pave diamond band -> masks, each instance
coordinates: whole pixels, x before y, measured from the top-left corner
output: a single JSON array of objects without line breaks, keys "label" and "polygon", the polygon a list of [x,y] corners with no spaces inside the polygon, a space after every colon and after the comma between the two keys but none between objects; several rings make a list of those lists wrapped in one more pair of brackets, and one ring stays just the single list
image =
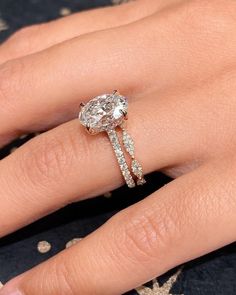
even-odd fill
[{"label": "pave diamond band", "polygon": [[132,176],[125,158],[125,156],[122,150],[117,133],[115,129],[111,129],[113,130],[108,130],[107,133],[113,147],[115,154],[117,158],[118,163],[120,167],[120,169],[128,187],[132,188],[135,187],[135,183]]},{"label": "pave diamond band", "polygon": [[[81,109],[79,116],[80,123],[85,127],[90,134],[96,134],[100,132],[106,132],[110,140],[122,174],[127,185],[131,188],[137,185],[142,185],[146,182],[143,175],[143,170],[141,165],[135,157],[134,141],[133,140],[126,130],[124,122],[127,120],[128,102],[127,98],[121,95],[116,90],[111,94],[105,94],[94,98],[86,104],[81,104]],[[123,153],[121,142],[123,143],[124,149],[129,157],[131,158],[131,169],[129,169],[124,152]],[[122,141],[120,142],[116,128],[122,130]]]}]

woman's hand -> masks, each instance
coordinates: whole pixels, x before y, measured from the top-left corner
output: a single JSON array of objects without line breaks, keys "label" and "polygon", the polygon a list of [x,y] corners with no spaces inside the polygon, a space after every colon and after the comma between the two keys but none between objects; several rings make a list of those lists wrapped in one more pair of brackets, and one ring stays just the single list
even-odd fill
[{"label": "woman's hand", "polygon": [[96,231],[86,237],[77,245],[63,252],[8,283],[0,294],[5,295],[22,294],[26,295],[91,294],[111,295],[123,293],[163,273],[177,265],[235,241],[236,237],[236,36],[236,3],[232,0],[216,1],[141,0],[113,8],[106,8],[78,14],[53,22],[25,29],[11,37],[0,49],[0,141],[2,145],[22,133],[45,129],[49,130],[31,141],[0,162],[0,200],[1,206],[0,225],[0,235],[3,236],[69,203],[92,197],[120,186],[123,182],[111,147],[105,134],[92,137],[86,134],[76,118],[80,102],[102,93],[111,92],[114,88],[130,98],[129,119],[128,129],[135,139],[137,153],[146,173],[160,169],[177,179],[142,201],[118,213]]}]

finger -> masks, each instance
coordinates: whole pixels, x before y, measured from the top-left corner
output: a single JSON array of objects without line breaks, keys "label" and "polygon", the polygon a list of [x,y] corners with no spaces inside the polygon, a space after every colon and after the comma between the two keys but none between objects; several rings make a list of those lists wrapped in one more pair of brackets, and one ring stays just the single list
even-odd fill
[{"label": "finger", "polygon": [[[0,67],[0,104],[1,110],[0,123],[1,127],[0,134],[0,140],[4,142],[21,133],[25,133],[28,129],[35,130],[49,128],[69,119],[74,117],[78,110],[79,101],[83,98],[85,99],[103,91],[114,90],[113,87],[123,85],[120,90],[125,89],[130,89],[135,82],[136,76],[130,77],[127,83],[127,78],[123,76],[124,68],[120,66],[127,58],[125,55],[126,47],[121,44],[120,39],[122,36],[124,44],[130,44],[133,38],[131,33],[127,33],[127,30],[123,27],[120,28],[98,32],[76,38],[60,44],[42,52],[8,62]],[[134,60],[130,64],[130,70],[135,67]],[[24,116],[21,115],[24,109]],[[92,82],[88,83],[88,78]],[[45,117],[45,121],[40,119]],[[29,127],[29,123],[33,124]]]},{"label": "finger", "polygon": [[[232,168],[232,159],[224,159],[224,167],[217,162],[205,165],[189,174],[179,178],[144,200],[122,211],[113,217],[96,231],[85,238],[77,245],[62,253],[21,276],[9,283],[0,295],[9,295],[11,291],[19,290],[19,295],[85,294],[110,295],[121,294],[144,283],[165,272],[175,266],[202,255],[234,241],[236,237],[235,233],[236,219],[235,182],[231,181],[235,172]],[[217,235],[215,230],[217,224]]]},{"label": "finger", "polygon": [[[190,88],[197,85],[196,81],[201,74],[201,85],[214,74],[218,73],[220,68],[222,73],[222,63],[217,63],[208,67],[204,65],[204,71],[198,64],[209,65],[209,57],[205,50],[207,44],[195,38],[194,26],[189,26],[193,31],[187,32],[179,29],[182,14],[178,15],[174,9],[168,9],[164,12],[154,16],[145,18],[140,21],[120,27],[81,36],[52,47],[39,53],[5,63],[0,68],[0,142],[6,141],[22,132],[33,131],[51,127],[75,117],[79,102],[104,92],[110,92],[115,89],[119,89],[121,93],[138,95],[142,95],[150,89],[155,89],[159,91],[169,89],[177,86]],[[197,48],[194,52],[190,52],[188,46],[183,46],[187,39],[191,47]],[[220,54],[222,41],[221,34],[217,40]],[[211,36],[202,39],[210,42]],[[165,32],[165,37],[163,42],[163,32]],[[191,60],[191,63],[186,63],[186,60]],[[216,40],[211,40],[216,45]],[[183,28],[187,25],[183,23]]]},{"label": "finger", "polygon": [[[12,154],[0,162],[0,201],[1,205],[0,224],[0,237],[71,202],[95,196],[113,189],[124,183],[111,146],[105,134],[93,136],[88,135],[76,119],[60,126],[37,137],[18,149]],[[143,164],[145,173],[166,167],[175,167],[187,162],[192,158],[197,136],[191,124],[183,123],[175,108],[171,108],[164,101],[164,97],[157,105],[155,96],[151,94],[150,98],[141,99],[130,103],[129,110],[128,130],[134,139],[138,160]]]},{"label": "finger", "polygon": [[78,13],[46,23],[39,24],[24,28],[12,35],[0,48],[0,64],[8,60],[37,52],[47,48],[53,45],[80,35],[96,31],[119,26],[124,25],[137,20],[150,14],[155,12],[156,9],[161,9],[164,5],[163,1],[155,1],[146,0],[142,1],[133,1],[119,6],[102,8],[92,10]]}]

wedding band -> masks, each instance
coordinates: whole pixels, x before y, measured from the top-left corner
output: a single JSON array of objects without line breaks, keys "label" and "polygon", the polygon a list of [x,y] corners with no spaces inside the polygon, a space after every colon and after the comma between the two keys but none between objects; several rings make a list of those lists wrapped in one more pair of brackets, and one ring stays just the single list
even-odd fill
[{"label": "wedding band", "polygon": [[[79,115],[79,122],[85,127],[89,134],[94,135],[101,132],[106,132],[113,148],[116,157],[122,174],[127,185],[131,188],[135,187],[136,185],[142,185],[146,183],[144,178],[142,166],[136,159],[135,154],[134,142],[133,140],[125,128],[125,122],[128,118],[128,99],[120,94],[116,90],[111,94],[105,94],[95,97],[85,104],[81,103],[81,109]],[[130,170],[127,162],[124,151],[126,152],[131,159],[131,168]],[[119,129],[122,133],[122,140],[120,141],[118,133]],[[121,143],[123,143],[123,149]]]}]

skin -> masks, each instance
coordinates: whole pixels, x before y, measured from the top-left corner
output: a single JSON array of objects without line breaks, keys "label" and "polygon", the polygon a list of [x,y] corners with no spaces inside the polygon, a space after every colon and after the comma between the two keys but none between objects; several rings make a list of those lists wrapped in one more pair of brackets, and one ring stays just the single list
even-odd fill
[{"label": "skin", "polygon": [[142,201],[118,213],[97,230],[86,237],[79,243],[11,281],[0,291],[0,295],[62,295],[119,295],[148,281],[175,266],[210,252],[236,240],[236,158],[235,154],[236,142],[236,76],[235,59],[236,55],[235,14],[236,4],[234,0],[196,1],[139,0],[113,8],[100,9],[77,14],[46,24],[30,27],[18,32],[0,47],[0,144],[4,145],[17,136],[26,132],[41,130],[49,130],[30,141],[0,162],[0,200],[1,206],[0,225],[0,237],[5,235],[69,203],[92,197],[120,186],[123,182],[111,147],[105,134],[90,137],[76,119],[80,103],[102,93],[112,92],[115,88],[130,98],[128,129],[136,144],[136,151],[145,173],[160,170],[176,179]]}]

